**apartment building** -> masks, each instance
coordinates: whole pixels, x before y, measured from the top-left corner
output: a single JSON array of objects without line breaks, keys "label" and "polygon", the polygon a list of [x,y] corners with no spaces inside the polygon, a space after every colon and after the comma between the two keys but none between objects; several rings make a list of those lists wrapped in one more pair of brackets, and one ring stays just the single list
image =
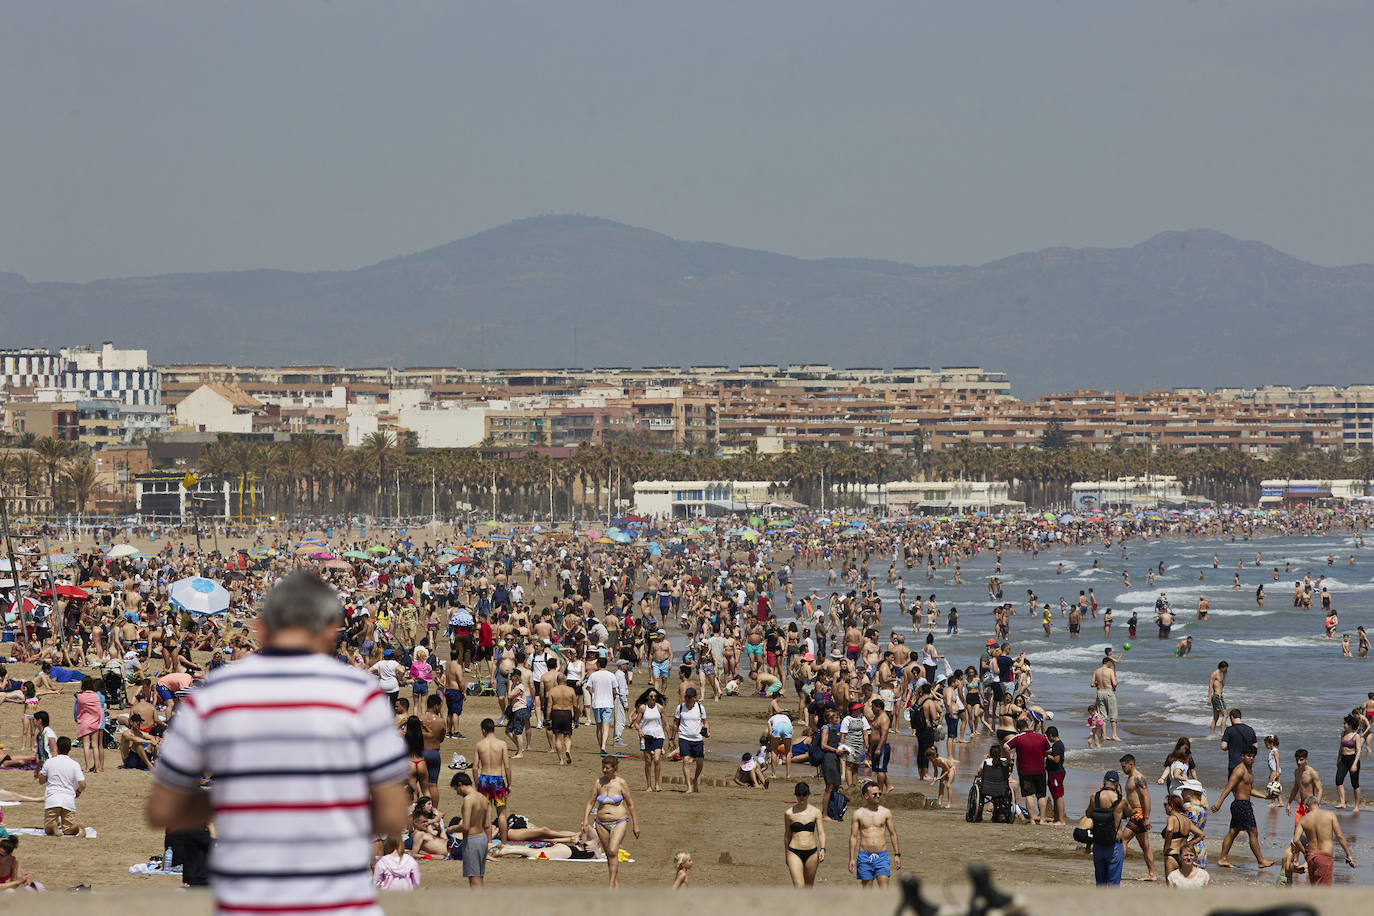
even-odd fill
[{"label": "apartment building", "polygon": [[1239,404],[1320,415],[1340,424],[1342,447],[1355,449],[1374,446],[1374,385],[1352,385],[1343,388],[1332,386],[1309,386],[1298,388],[1275,386],[1248,389],[1238,388],[1220,388],[1214,393],[1218,399]]}]

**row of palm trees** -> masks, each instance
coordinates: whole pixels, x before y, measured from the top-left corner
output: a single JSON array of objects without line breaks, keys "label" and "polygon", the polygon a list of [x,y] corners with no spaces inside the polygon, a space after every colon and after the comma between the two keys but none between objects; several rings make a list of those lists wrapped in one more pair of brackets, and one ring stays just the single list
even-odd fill
[{"label": "row of palm trees", "polygon": [[662,452],[625,444],[582,445],[568,458],[556,459],[532,450],[524,453],[488,446],[466,449],[418,449],[385,433],[373,433],[354,449],[308,433],[288,443],[253,443],[225,437],[204,447],[199,471],[229,479],[241,495],[261,485],[266,511],[276,514],[366,514],[389,517],[450,516],[464,512],[572,517],[616,511],[617,500],[632,496],[633,483],[643,480],[766,481],[810,506],[855,506],[860,502],[860,487],[923,476],[933,480],[1000,480],[1012,483],[1012,496],[1036,507],[1067,504],[1072,482],[1151,474],[1178,476],[1186,492],[1229,503],[1254,503],[1262,478],[1374,478],[1374,450],[1347,453],[1287,448],[1267,461],[1235,450],[1207,449],[1190,452],[1160,452],[1139,448],[994,449],[967,444],[914,457],[847,446],[832,448],[805,447],[778,454],[761,454],[751,449],[720,457],[708,450]]},{"label": "row of palm trees", "polygon": [[73,511],[83,515],[90,507],[97,488],[97,469],[88,449],[76,443],[48,436],[27,438],[9,443],[14,447],[0,450],[0,493],[23,497],[28,501],[46,495],[51,512]]},{"label": "row of palm trees", "polygon": [[[1291,445],[1267,461],[1235,450],[1161,452],[1138,448],[1097,451],[1080,448],[993,449],[962,442],[951,449],[911,456],[851,447],[821,448],[808,446],[779,454],[759,454],[751,448],[722,457],[707,449],[665,452],[629,444],[582,445],[570,458],[556,459],[536,451],[516,452],[488,445],[467,449],[421,449],[381,431],[366,437],[358,448],[345,448],[335,440],[306,433],[283,443],[246,441],[226,434],[204,446],[195,468],[200,475],[230,481],[238,515],[265,514],[288,515],[363,514],[386,517],[451,516],[467,512],[574,517],[613,511],[638,480],[766,481],[810,506],[858,505],[860,487],[920,476],[934,480],[1000,480],[1012,483],[1012,496],[1036,507],[1067,504],[1072,482],[1148,474],[1177,476],[1187,492],[1230,503],[1255,502],[1262,478],[1374,478],[1374,449],[1353,452],[1306,450]],[[50,437],[32,438],[0,453],[0,490],[13,496],[48,497],[53,513],[89,511],[97,486],[96,466],[85,447]]]}]

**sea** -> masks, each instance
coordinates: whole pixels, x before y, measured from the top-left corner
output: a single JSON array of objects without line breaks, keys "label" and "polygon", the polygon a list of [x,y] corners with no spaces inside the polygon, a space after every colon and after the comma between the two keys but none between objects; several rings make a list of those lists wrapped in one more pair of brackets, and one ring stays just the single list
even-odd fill
[{"label": "sea", "polygon": [[[1037,554],[1004,551],[1002,561],[1003,599],[1018,607],[1010,625],[1013,653],[1026,652],[1032,664],[1034,701],[1051,712],[1067,747],[1066,803],[1071,820],[1081,815],[1106,770],[1117,768],[1120,755],[1130,752],[1153,785],[1177,737],[1190,736],[1199,776],[1213,802],[1227,781],[1226,754],[1208,734],[1211,717],[1207,688],[1209,675],[1223,659],[1230,664],[1225,696],[1261,739],[1255,782],[1261,787],[1269,777],[1263,736],[1278,736],[1285,794],[1291,787],[1294,750],[1305,747],[1323,780],[1329,805],[1335,800],[1335,763],[1343,716],[1364,702],[1374,683],[1374,658],[1343,658],[1339,636],[1349,633],[1354,653],[1358,624],[1374,629],[1374,551],[1345,536],[1324,537],[1182,538],[1127,542],[1124,559],[1119,544],[1052,548]],[[976,665],[994,626],[986,581],[993,575],[995,556],[986,554],[962,562],[962,584],[954,584],[954,569],[939,569],[930,583],[922,566],[898,567],[910,600],[934,593],[941,613],[935,645],[957,667]],[[1096,695],[1088,684],[1108,645],[1119,658],[1119,741],[1089,750],[1085,711]],[[1336,882],[1374,884],[1374,810],[1342,816],[1340,822],[1361,867],[1351,870],[1337,859]],[[873,556],[868,565],[884,603],[883,638],[894,627],[915,651],[925,640],[897,609],[897,587],[886,582],[890,556]],[[1341,620],[1334,639],[1326,638],[1318,599],[1310,612],[1292,607],[1293,584],[1307,574],[1322,578]],[[1291,837],[1293,817],[1257,798],[1255,804],[1264,854],[1277,860]],[[1099,619],[1085,618],[1080,639],[1071,639],[1059,610],[1060,597],[1071,603],[1091,588],[1099,605]],[[794,574],[795,594],[842,592],[852,586],[827,584],[827,570],[799,568]],[[1271,882],[1278,866],[1259,872],[1242,835],[1229,856],[1240,872]],[[1217,859],[1228,820],[1229,800],[1207,825],[1209,862]],[[1177,614],[1169,639],[1158,639],[1154,605],[1162,590]],[[1026,608],[1028,588],[1055,612],[1050,637]],[[914,746],[894,747],[893,775],[915,779]],[[1163,822],[1163,786],[1154,786],[1154,845]],[[945,614],[952,605],[959,610],[959,635],[945,634]],[[986,750],[986,736],[967,748],[969,769]],[[1176,657],[1175,644],[1186,635],[1194,637],[1190,656]],[[1110,639],[1103,637],[1101,614],[1110,605],[1114,617]],[[1197,620],[1196,601],[1205,594],[1211,604],[1207,620]],[[1129,638],[1126,624],[1133,611],[1138,614],[1137,637]],[[1127,875],[1143,873],[1143,867],[1128,855]],[[1266,587],[1263,607],[1257,605],[1255,594],[1258,584]],[[962,766],[957,789],[968,786]]]}]

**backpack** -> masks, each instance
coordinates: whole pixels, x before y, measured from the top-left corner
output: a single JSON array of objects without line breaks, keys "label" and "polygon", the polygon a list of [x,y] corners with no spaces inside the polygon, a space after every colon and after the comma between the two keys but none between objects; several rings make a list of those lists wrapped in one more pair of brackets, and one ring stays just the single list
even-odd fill
[{"label": "backpack", "polygon": [[818,767],[822,765],[824,758],[824,752],[821,746],[821,737],[818,731],[812,738],[807,752],[808,758],[808,762],[812,765]]},{"label": "backpack", "polygon": [[834,820],[839,821],[843,820],[847,809],[848,799],[846,795],[838,789],[832,792],[830,800],[827,806],[826,816]]},{"label": "backpack", "polygon": [[1097,846],[1114,846],[1117,841],[1117,828],[1113,807],[1102,807],[1100,801],[1100,791],[1093,796],[1093,806],[1089,814],[1092,824],[1090,833],[1093,844]]}]

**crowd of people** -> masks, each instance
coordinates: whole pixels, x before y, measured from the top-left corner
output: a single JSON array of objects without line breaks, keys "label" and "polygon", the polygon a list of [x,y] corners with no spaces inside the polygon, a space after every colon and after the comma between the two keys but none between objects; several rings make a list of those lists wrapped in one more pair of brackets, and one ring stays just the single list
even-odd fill
[{"label": "crowd of people", "polygon": [[[1291,513],[1122,520],[1087,515],[1050,524],[1036,515],[928,521],[916,526],[801,523],[751,539],[731,538],[724,522],[671,530],[650,541],[603,544],[572,531],[511,528],[509,534],[465,532],[443,544],[434,528],[367,538],[359,526],[224,531],[246,546],[224,552],[194,548],[185,530],[110,531],[59,563],[32,538],[12,581],[28,578],[25,598],[9,586],[10,665],[34,666],[31,678],[3,680],[3,701],[23,707],[24,740],[34,752],[5,758],[0,767],[32,770],[44,787],[44,831],[78,835],[76,808],[87,774],[105,770],[107,743],[122,767],[156,772],[150,810],[188,884],[205,883],[212,841],[218,882],[253,900],[267,893],[267,879],[232,878],[237,844],[262,836],[262,819],[235,816],[265,809],[251,766],[277,752],[251,740],[279,716],[292,750],[273,773],[311,798],[355,797],[362,778],[372,814],[329,813],[335,836],[320,851],[367,843],[367,880],[388,889],[417,885],[424,857],[457,859],[471,885],[481,885],[488,862],[505,857],[603,859],[615,888],[627,836],[641,835],[630,779],[619,771],[627,730],[637,735],[646,793],[662,792],[665,755],[679,761],[684,791],[701,792],[711,726],[706,704],[752,696],[767,713],[756,751],[740,756],[734,784],[762,789],[796,771],[821,785],[817,807],[804,780],[783,819],[786,870],[796,885],[811,885],[826,854],[826,821],[850,820],[849,867],[862,882],[883,885],[901,862],[896,826],[886,806],[893,743],[911,740],[917,771],[943,808],[953,807],[961,768],[973,770],[968,817],[990,802],[996,819],[1065,826],[1065,743],[1032,692],[1032,650],[1010,640],[1011,603],[998,604],[981,657],[956,666],[940,651],[936,631],[959,632],[959,613],[919,594],[909,603],[897,569],[956,577],[976,558],[990,567],[989,597],[1002,601],[1002,554],[1125,541],[1134,537],[1317,534],[1363,529],[1363,517]],[[1125,843],[1139,845],[1149,880],[1156,880],[1149,783],[1126,754],[1077,823],[1100,883],[1120,882]],[[553,830],[509,813],[519,767],[539,732],[560,766],[574,765],[573,738],[584,727],[602,763],[581,824]],[[1185,738],[1169,761],[1161,854],[1163,878],[1176,887],[1206,883],[1206,804]],[[1210,708],[1232,721],[1221,746],[1236,757],[1213,811],[1231,796],[1231,822],[1217,866],[1242,832],[1264,868],[1250,805],[1257,740],[1234,730],[1243,717],[1224,702],[1225,662],[1208,685]],[[1305,867],[1313,883],[1329,882],[1331,844],[1346,845],[1317,780],[1304,777],[1291,800],[1299,803],[1293,845],[1281,857],[1286,878]],[[1369,707],[1346,719],[1336,809],[1344,807],[1346,778],[1359,806],[1358,760],[1369,753]],[[1110,649],[1088,684],[1103,743],[1117,739],[1116,659]],[[197,614],[169,600],[172,582],[195,576],[223,583],[232,597],[223,613]],[[450,786],[461,812],[449,819],[440,812],[444,741],[465,740],[473,730],[471,763],[455,751]],[[298,752],[338,730],[365,735],[355,757]],[[1062,608],[1071,637],[1100,610],[1090,590]],[[798,569],[823,570],[834,589],[827,595],[793,587]],[[472,729],[462,717],[472,697],[490,698],[498,713]],[[54,722],[57,696],[76,685],[68,725]],[[896,607],[885,607],[876,587],[884,573],[900,594]],[[346,705],[365,725],[320,725]],[[112,548],[141,536],[155,545],[149,554]],[[674,873],[685,885],[692,857],[684,850]],[[1165,639],[1172,608],[1164,603],[1155,619]],[[917,647],[891,627],[909,619]],[[1031,592],[1026,605],[1038,620],[1042,602]]]}]

